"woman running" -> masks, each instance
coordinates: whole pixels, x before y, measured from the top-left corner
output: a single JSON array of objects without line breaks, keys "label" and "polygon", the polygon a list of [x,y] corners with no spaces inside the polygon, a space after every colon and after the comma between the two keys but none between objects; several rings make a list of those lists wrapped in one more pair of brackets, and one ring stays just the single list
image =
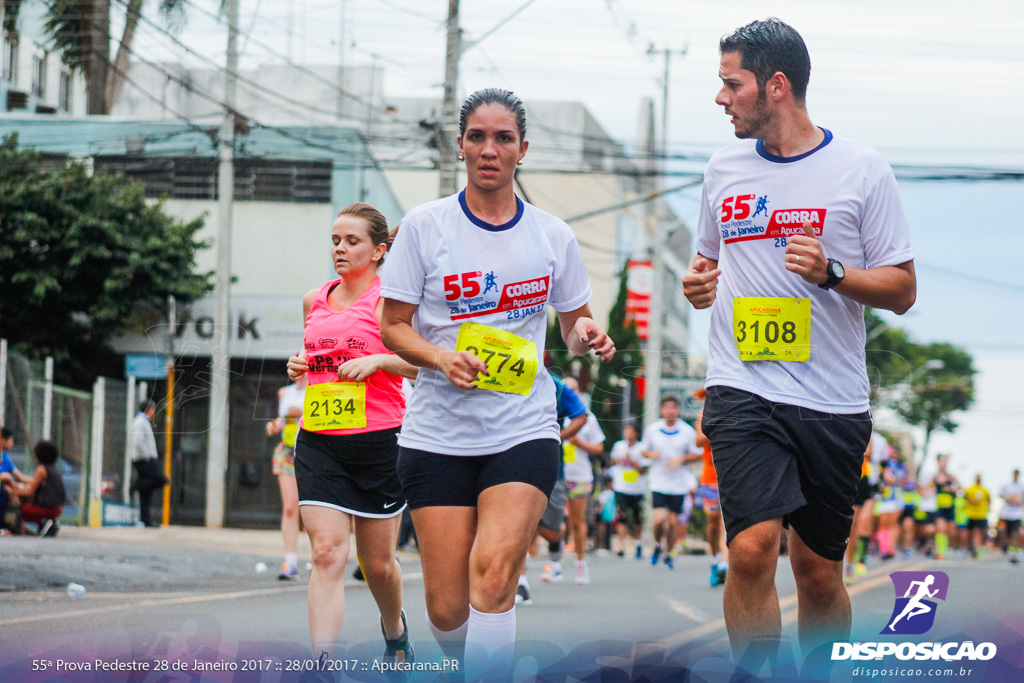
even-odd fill
[{"label": "woman running", "polygon": [[294,457],[294,449],[303,408],[306,377],[304,376],[295,383],[278,390],[278,417],[267,424],[267,435],[272,437],[277,435],[281,437],[274,451],[273,460],[273,473],[278,477],[282,503],[281,527],[284,541],[285,553],[279,580],[293,580],[298,578],[297,542],[299,531],[299,517],[298,492],[295,480]]},{"label": "woman running", "polygon": [[[576,585],[589,585],[591,581],[589,568],[586,562],[587,542],[588,538],[586,516],[587,504],[593,492],[594,484],[593,466],[590,457],[602,455],[605,436],[594,414],[588,410],[586,414],[587,420],[582,429],[563,444],[564,477],[566,483],[569,511],[569,531],[571,535],[577,560],[577,573],[574,581]],[[563,381],[579,395],[579,386],[576,378],[568,377]]]},{"label": "woman running", "polygon": [[314,652],[322,659],[331,659],[344,616],[344,572],[350,549],[350,531],[353,519],[360,566],[381,614],[381,626],[386,643],[385,660],[413,662],[402,601],[401,570],[395,558],[400,518],[406,506],[396,471],[397,437],[405,407],[401,376],[414,377],[416,370],[386,349],[380,339],[380,319],[383,303],[377,269],[382,265],[391,240],[385,218],[371,206],[359,202],[343,208],[331,228],[332,256],[338,279],[306,294],[303,302],[305,326],[304,351],[288,360],[288,374],[293,381],[309,378],[295,451],[295,472],[302,518],[312,546],[313,566],[309,588],[309,619]]},{"label": "woman running", "polygon": [[562,335],[569,349],[580,356],[593,349],[605,362],[615,354],[612,341],[592,319],[588,304],[591,293],[576,237],[565,223],[522,201],[513,192],[514,173],[527,151],[525,110],[520,100],[508,90],[488,89],[473,93],[461,107],[458,144],[469,182],[461,193],[417,207],[404,217],[385,278],[382,333],[386,346],[420,369],[401,434],[399,470],[419,539],[430,628],[448,656],[459,657],[465,648],[466,680],[478,680],[493,666],[504,676],[512,657],[516,628],[514,602],[518,572],[558,474],[560,453],[554,384],[543,364],[547,305],[557,311]]}]

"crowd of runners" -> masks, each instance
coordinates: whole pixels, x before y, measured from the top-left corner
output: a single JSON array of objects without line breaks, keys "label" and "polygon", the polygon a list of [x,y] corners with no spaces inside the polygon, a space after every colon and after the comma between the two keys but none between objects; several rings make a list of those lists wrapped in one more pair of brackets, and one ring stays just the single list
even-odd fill
[{"label": "crowd of runners", "polygon": [[[543,364],[549,308],[569,351],[610,361],[616,346],[588,309],[591,292],[578,243],[570,226],[516,197],[513,180],[528,151],[526,108],[515,94],[494,88],[473,93],[461,107],[458,147],[468,183],[462,192],[412,209],[394,231],[368,204],[346,206],[330,229],[330,253],[339,277],[306,295],[304,348],[287,362],[295,387],[281,391],[281,415],[267,433],[281,436],[274,467],[281,477],[286,553],[281,579],[296,577],[296,509],[313,544],[308,613],[315,652],[331,658],[344,618],[344,582],[352,534],[361,575],[378,605],[386,659],[413,662],[396,550],[403,513],[412,519],[422,566],[428,627],[446,656],[464,660],[467,681],[505,672],[516,640],[516,605],[532,605],[526,558],[540,546],[547,558],[542,581],[602,584],[588,563],[588,551],[602,551],[672,571],[683,548],[699,546],[709,559],[709,585],[722,587],[726,625],[735,656],[770,657],[777,646],[782,623],[775,583],[777,557],[787,551],[796,581],[802,647],[850,637],[851,606],[844,582],[854,581],[872,552],[883,559],[918,551],[941,559],[960,547],[980,557],[990,540],[986,524],[992,498],[980,480],[962,486],[940,459],[937,473],[922,481],[899,448],[872,430],[864,349],[864,305],[904,314],[917,297],[913,253],[893,171],[876,152],[812,124],[804,104],[811,63],[801,36],[779,20],[750,23],[721,40],[719,103],[742,141],[714,155],[705,174],[695,256],[680,286],[695,309],[712,308],[707,384],[694,395],[704,407],[692,424],[682,420],[679,396],[657,397],[650,424],[621,424],[621,439],[611,444],[570,377],[556,377]],[[1017,474],[1002,490],[1001,544],[1016,562],[1024,495]],[[687,538],[696,509],[703,538]]]}]

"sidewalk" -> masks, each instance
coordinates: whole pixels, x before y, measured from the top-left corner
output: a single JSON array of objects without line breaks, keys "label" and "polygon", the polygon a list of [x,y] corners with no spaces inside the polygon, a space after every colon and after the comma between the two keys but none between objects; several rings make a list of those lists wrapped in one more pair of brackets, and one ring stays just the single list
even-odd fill
[{"label": "sidewalk", "polygon": [[[157,528],[123,527],[62,527],[55,541],[70,540],[97,543],[158,546],[164,548],[186,548],[252,555],[265,555],[274,559],[283,555],[283,539],[280,530],[262,530],[196,527],[188,526],[165,526]],[[308,537],[304,532],[300,532],[298,542],[298,554],[301,562],[309,561],[311,553]]]}]

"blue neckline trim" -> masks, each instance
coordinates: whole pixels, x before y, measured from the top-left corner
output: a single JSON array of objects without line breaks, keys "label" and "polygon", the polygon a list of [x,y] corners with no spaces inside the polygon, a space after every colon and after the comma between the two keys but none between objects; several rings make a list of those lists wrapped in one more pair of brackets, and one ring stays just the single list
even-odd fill
[{"label": "blue neckline trim", "polygon": [[476,226],[492,232],[499,232],[513,228],[520,220],[524,214],[525,206],[523,201],[516,195],[517,209],[515,216],[503,225],[496,225],[486,222],[474,215],[467,205],[464,188],[459,194],[459,203],[466,217]]},{"label": "blue neckline trim", "polygon": [[776,163],[792,163],[803,159],[811,155],[825,147],[833,140],[833,133],[827,129],[819,127],[824,133],[824,138],[822,142],[812,150],[796,156],[790,157],[783,157],[769,153],[764,147],[763,140],[758,139],[756,145],[757,152],[760,156],[768,161]]},{"label": "blue neckline trim", "polygon": [[679,433],[680,431],[678,428],[674,431],[667,431],[663,428],[659,428],[659,430],[662,434],[669,435],[675,435]]}]

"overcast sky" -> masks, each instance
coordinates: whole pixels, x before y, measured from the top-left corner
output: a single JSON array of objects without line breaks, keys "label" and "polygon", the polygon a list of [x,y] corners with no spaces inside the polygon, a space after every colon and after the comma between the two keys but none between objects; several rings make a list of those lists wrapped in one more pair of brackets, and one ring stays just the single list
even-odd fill
[{"label": "overcast sky", "polygon": [[[1024,170],[1024,3],[1017,0],[978,0],[968,3],[939,0],[815,0],[707,2],[703,0],[535,0],[511,21],[464,54],[461,65],[460,97],[487,85],[511,88],[525,100],[581,100],[614,138],[633,144],[641,98],[652,96],[660,108],[662,60],[647,57],[648,45],[687,51],[671,61],[669,147],[671,153],[705,154],[734,141],[728,119],[712,101],[719,87],[717,40],[738,26],[771,15],[790,23],[805,37],[813,62],[807,105],[815,123],[879,149],[891,163],[983,166]],[[901,183],[918,263],[919,297],[912,313],[891,322],[906,327],[917,341],[950,341],[967,347],[978,360],[978,404],[955,435],[936,438],[934,447],[956,453],[952,469],[965,477],[980,469],[996,489],[1013,465],[1024,465],[1024,267],[1024,182],[991,183]],[[348,63],[370,64],[374,54],[386,69],[386,96],[439,96],[444,67],[444,21],[448,3],[441,0],[241,0],[242,29],[300,63],[337,64],[343,30]],[[462,0],[462,23],[467,41],[478,38],[527,1]],[[220,61],[224,60],[225,29],[193,7],[178,37],[194,48]],[[138,48],[145,57],[196,62],[143,26]],[[673,197],[673,204],[691,225],[695,224],[700,188]],[[243,36],[243,66],[280,61]],[[707,313],[692,315],[693,352],[706,352]],[[195,0],[199,7],[215,10],[219,0]]]}]

